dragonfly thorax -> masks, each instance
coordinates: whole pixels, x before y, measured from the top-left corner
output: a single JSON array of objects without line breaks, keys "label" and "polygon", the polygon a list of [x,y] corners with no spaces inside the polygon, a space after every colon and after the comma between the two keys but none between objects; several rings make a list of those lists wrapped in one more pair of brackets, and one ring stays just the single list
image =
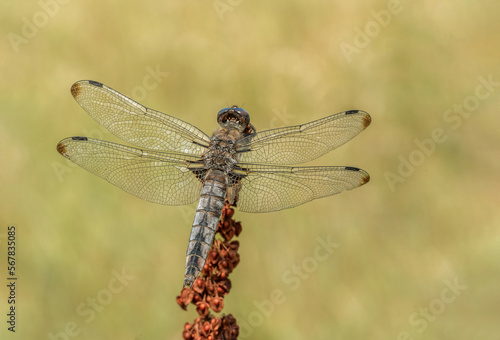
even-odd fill
[{"label": "dragonfly thorax", "polygon": [[212,141],[209,146],[209,148],[204,158],[205,160],[205,166],[210,169],[217,169],[222,170],[227,173],[233,169],[234,165],[237,161],[237,159],[235,147],[235,143],[231,140],[216,137]]}]

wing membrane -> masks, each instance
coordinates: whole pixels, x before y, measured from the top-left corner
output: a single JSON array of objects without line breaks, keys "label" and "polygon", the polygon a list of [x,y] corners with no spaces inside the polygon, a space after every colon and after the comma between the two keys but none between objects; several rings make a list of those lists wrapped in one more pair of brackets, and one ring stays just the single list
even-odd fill
[{"label": "wing membrane", "polygon": [[114,143],[83,137],[73,137],[64,139],[58,144],[57,149],[62,155],[83,168],[115,185],[125,191],[142,199],[155,203],[170,205],[182,205],[192,203],[199,199],[202,186],[201,181],[196,177],[204,171],[199,162],[199,158],[183,154],[170,153],[151,150],[142,150]]},{"label": "wing membrane", "polygon": [[313,160],[342,145],[364,130],[370,124],[371,119],[368,113],[358,110],[352,110],[339,113],[311,122],[306,124],[269,130],[245,137],[238,143],[239,161],[243,163],[293,164],[299,164]]},{"label": "wing membrane", "polygon": [[240,210],[246,212],[268,212],[291,208],[305,203],[315,199],[332,195],[361,186],[369,181],[369,174],[363,170],[352,167],[286,167],[256,164],[238,164],[242,169],[235,172],[242,177],[240,190],[237,205]]},{"label": "wing membrane", "polygon": [[181,120],[158,111],[150,109],[136,102],[105,85],[94,81],[83,80],[72,85],[71,92],[75,99],[89,115],[115,135],[121,139],[137,146],[152,149],[186,153],[191,155],[200,156],[204,151],[210,140],[208,136],[194,126]]}]

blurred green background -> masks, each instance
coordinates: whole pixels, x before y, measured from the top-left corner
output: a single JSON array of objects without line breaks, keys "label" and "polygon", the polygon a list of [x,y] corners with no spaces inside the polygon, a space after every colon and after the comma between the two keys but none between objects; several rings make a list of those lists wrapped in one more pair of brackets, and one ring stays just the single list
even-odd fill
[{"label": "blurred green background", "polygon": [[[355,2],[327,1],[312,3],[293,1],[258,2],[231,0],[196,2],[170,1],[43,1],[3,2],[0,14],[1,41],[0,116],[1,185],[0,212],[1,338],[42,339],[179,339],[185,322],[192,322],[197,315],[192,305],[186,313],[174,302],[182,287],[185,253],[195,206],[171,207],[150,204],[123,192],[108,183],[65,161],[56,151],[56,143],[65,137],[79,135],[119,141],[96,124],[76,103],[68,92],[72,83],[85,78],[100,81],[146,105],[193,123],[210,135],[216,127],[215,116],[219,109],[234,104],[244,105],[258,130],[303,123],[348,109],[362,109],[372,114],[372,126],[348,144],[312,163],[318,165],[351,165],[368,170],[372,182],[359,189],[274,214],[235,214],[243,225],[240,265],[232,275],[233,289],[225,300],[224,312],[234,314],[241,325],[241,339],[498,339],[500,308],[499,156],[498,107],[500,103],[499,22],[500,3],[496,1],[373,1]],[[8,224],[17,225],[18,248],[17,333],[7,332],[6,241]],[[322,242],[336,243],[331,252],[319,258],[315,248]],[[115,280],[123,271],[129,279]],[[269,302],[279,292],[280,301]]]}]

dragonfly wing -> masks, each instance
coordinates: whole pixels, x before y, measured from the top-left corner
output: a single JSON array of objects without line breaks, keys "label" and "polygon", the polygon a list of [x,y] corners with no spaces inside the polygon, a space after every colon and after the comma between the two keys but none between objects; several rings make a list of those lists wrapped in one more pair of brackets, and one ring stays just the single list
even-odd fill
[{"label": "dragonfly wing", "polygon": [[184,153],[199,156],[204,152],[210,141],[209,137],[195,126],[181,120],[158,111],[150,109],[138,103],[105,85],[94,81],[85,80],[74,83],[71,88],[71,92],[74,98],[91,117],[119,138],[132,144],[144,148]]},{"label": "dragonfly wing", "polygon": [[233,172],[240,178],[241,188],[238,196],[237,207],[243,212],[268,212],[291,208],[318,198],[334,195],[344,191],[353,189],[369,182],[369,174],[363,170],[357,168],[341,166],[337,167],[290,167],[255,164],[237,164],[241,167]]},{"label": "dragonfly wing", "polygon": [[73,137],[62,140],[57,146],[58,152],[79,166],[115,185],[125,191],[142,199],[155,203],[170,205],[182,205],[192,203],[199,199],[202,186],[201,179],[205,171],[200,158],[188,155],[163,152],[152,150],[143,150],[105,141],[83,137]]},{"label": "dragonfly wing", "polygon": [[237,146],[239,161],[243,163],[293,164],[299,164],[313,160],[342,145],[363,131],[370,124],[371,119],[368,113],[358,110],[352,110],[339,113],[305,124],[269,130],[250,135],[240,140]]}]

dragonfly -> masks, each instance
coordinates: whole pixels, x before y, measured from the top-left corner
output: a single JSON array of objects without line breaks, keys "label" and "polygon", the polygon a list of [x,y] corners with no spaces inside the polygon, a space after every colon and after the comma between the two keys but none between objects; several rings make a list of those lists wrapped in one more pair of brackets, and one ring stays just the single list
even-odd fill
[{"label": "dragonfly", "polygon": [[92,80],[81,80],[72,85],[71,94],[83,109],[97,122],[119,138],[135,146],[134,147],[86,137],[70,137],[59,141],[57,151],[63,156],[83,168],[129,193],[149,202],[173,206],[198,202],[187,247],[184,280],[184,287],[191,287],[203,267],[211,247],[225,201],[237,206],[240,211],[252,213],[263,213],[296,207],[312,200],[337,194],[366,184],[370,178],[366,171],[352,166],[295,166],[315,159],[341,146],[369,126],[371,119],[369,114],[360,110],[351,110],[338,113],[304,124],[258,132],[250,122],[250,113],[237,105],[220,110],[217,115],[218,128],[211,137],[193,125],[175,117],[146,107],[103,84]]}]

